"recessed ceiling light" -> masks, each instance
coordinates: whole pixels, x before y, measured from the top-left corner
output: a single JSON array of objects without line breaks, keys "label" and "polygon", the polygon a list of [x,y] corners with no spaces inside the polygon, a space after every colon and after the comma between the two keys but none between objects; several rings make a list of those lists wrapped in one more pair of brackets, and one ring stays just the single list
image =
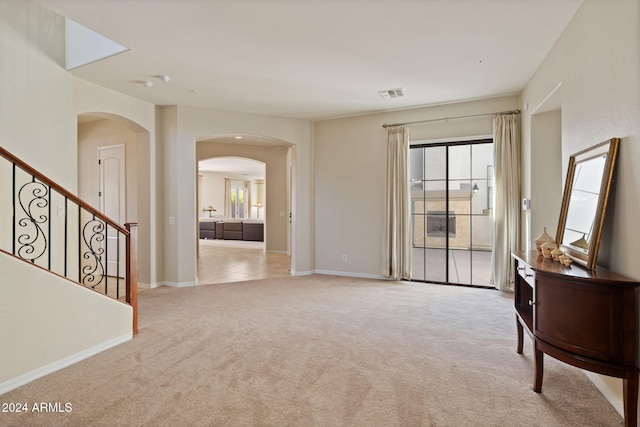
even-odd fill
[{"label": "recessed ceiling light", "polygon": [[168,82],[170,79],[171,78],[167,75],[156,75],[155,77],[164,82]]},{"label": "recessed ceiling light", "polygon": [[188,91],[192,93],[194,94],[198,92],[197,91],[196,89],[192,89]]},{"label": "recessed ceiling light", "polygon": [[147,87],[151,87],[153,86],[153,82],[146,80],[142,80],[137,83],[143,84],[142,85]]},{"label": "recessed ceiling light", "polygon": [[244,137],[240,136],[236,136],[233,138],[237,139],[241,139]]},{"label": "recessed ceiling light", "polygon": [[481,59],[477,59],[477,63],[480,64],[484,62],[484,59],[480,58]]}]

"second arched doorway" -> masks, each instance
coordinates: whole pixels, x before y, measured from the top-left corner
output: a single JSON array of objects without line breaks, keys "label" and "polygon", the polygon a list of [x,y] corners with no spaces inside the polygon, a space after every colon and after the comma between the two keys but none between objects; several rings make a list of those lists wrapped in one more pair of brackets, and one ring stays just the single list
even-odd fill
[{"label": "second arched doorway", "polygon": [[286,276],[290,274],[291,266],[291,207],[290,144],[271,138],[242,135],[242,140],[236,136],[225,135],[196,142],[198,168],[197,193],[198,227],[198,283],[203,284]]}]

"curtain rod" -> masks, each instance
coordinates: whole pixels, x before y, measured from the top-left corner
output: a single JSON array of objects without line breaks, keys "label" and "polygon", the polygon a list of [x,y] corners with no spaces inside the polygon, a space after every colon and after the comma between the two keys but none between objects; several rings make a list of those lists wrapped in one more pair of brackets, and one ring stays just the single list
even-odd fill
[{"label": "curtain rod", "polygon": [[453,119],[457,119],[478,117],[495,115],[512,114],[520,114],[520,110],[513,110],[509,111],[506,111],[494,113],[487,113],[471,115],[458,116],[441,118],[424,120],[413,121],[409,122],[388,124],[383,124],[383,128],[413,124],[432,122],[439,121],[444,121]]}]

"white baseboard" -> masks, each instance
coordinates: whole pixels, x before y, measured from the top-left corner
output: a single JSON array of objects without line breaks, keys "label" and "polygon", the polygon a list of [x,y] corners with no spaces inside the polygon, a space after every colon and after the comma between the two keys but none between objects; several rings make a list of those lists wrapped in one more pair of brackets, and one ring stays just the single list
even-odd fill
[{"label": "white baseboard", "polygon": [[362,273],[356,273],[339,271],[321,270],[315,270],[315,274],[331,275],[360,278],[375,279],[387,280],[389,279],[381,275],[368,274]]},{"label": "white baseboard", "polygon": [[308,276],[313,274],[313,272],[311,271],[299,271],[291,270],[291,275],[294,276]]},{"label": "white baseboard", "polygon": [[167,286],[180,288],[187,287],[195,286],[197,284],[194,282],[177,282],[161,281],[163,282],[159,282],[152,288],[155,288],[161,286]]},{"label": "white baseboard", "polygon": [[28,383],[42,377],[67,367],[115,346],[123,343],[132,339],[132,334],[128,333],[107,341],[52,363],[2,383],[0,383],[0,395],[1,395]]},{"label": "white baseboard", "polygon": [[624,402],[620,398],[613,393],[610,387],[608,387],[598,374],[591,372],[582,370],[589,379],[611,404],[618,413],[624,418]]}]

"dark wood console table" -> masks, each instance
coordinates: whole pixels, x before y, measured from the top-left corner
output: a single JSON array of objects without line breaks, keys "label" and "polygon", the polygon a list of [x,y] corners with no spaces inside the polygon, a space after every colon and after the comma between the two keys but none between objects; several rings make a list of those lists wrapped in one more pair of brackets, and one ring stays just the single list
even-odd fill
[{"label": "dark wood console table", "polygon": [[523,331],[526,330],[533,339],[535,364],[534,392],[541,392],[543,376],[543,353],[561,361],[586,370],[623,379],[624,407],[625,426],[637,426],[639,371],[636,360],[637,346],[637,318],[636,289],[640,283],[599,267],[590,271],[574,264],[568,267],[538,255],[536,251],[526,252],[516,252],[512,254],[515,264],[514,286],[517,333],[517,353],[523,354]]}]

